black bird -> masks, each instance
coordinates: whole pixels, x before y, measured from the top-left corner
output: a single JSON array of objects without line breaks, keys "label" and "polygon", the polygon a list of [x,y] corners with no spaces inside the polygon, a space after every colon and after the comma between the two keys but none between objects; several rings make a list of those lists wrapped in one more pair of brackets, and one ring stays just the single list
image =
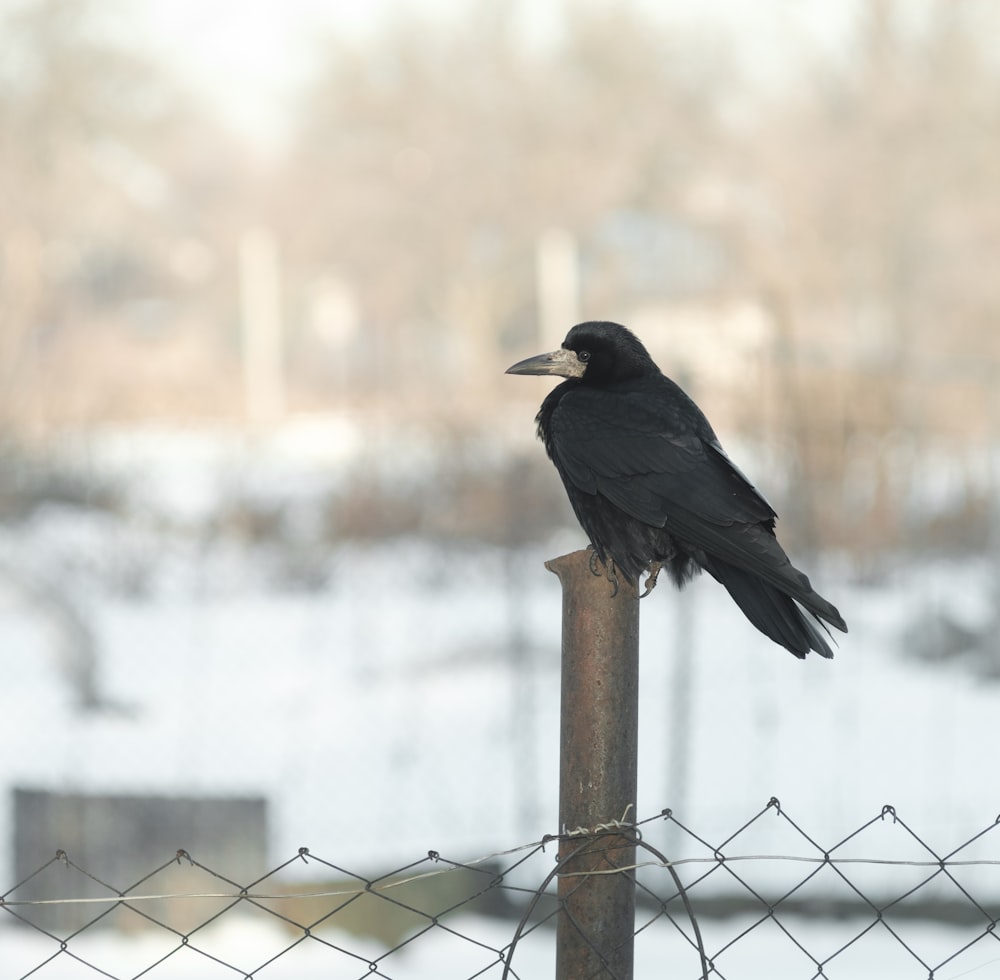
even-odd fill
[{"label": "black bird", "polygon": [[647,595],[663,566],[679,588],[702,568],[723,585],[753,625],[801,659],[812,649],[827,659],[833,656],[821,619],[846,633],[847,625],[836,608],[813,590],[806,575],[794,567],[775,537],[776,511],[729,458],[701,410],[679,386],[660,371],[639,339],[620,324],[594,321],[572,327],[560,350],[522,360],[507,370],[509,374],[561,376],[567,378],[545,398],[536,419],[539,436],[562,479],[576,515],[613,582],[617,571],[632,585],[648,570]]}]

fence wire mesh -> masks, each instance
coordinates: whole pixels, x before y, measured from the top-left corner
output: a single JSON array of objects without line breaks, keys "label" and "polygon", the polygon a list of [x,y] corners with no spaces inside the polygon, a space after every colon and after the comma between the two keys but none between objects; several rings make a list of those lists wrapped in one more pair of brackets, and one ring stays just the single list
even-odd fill
[{"label": "fence wire mesh", "polygon": [[889,805],[832,845],[818,841],[773,799],[736,830],[716,841],[696,832],[667,810],[641,820],[576,829],[473,860],[457,860],[437,851],[373,878],[304,849],[253,881],[237,882],[183,849],[131,883],[108,882],[61,850],[0,896],[0,958],[3,978],[263,978],[510,978],[525,980],[554,975],[554,923],[563,912],[554,885],[580,845],[606,841],[620,853],[623,835],[635,841],[636,863],[577,875],[581,890],[602,874],[627,874],[636,878],[635,974],[692,978],[937,978],[1000,975],[1000,817],[960,843],[934,848]]}]

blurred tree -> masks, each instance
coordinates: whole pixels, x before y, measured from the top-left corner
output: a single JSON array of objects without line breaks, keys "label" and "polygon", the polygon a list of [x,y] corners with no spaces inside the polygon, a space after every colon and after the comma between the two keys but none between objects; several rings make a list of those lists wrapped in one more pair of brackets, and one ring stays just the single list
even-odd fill
[{"label": "blurred tree", "polygon": [[862,550],[913,544],[906,511],[927,506],[919,491],[932,453],[981,446],[990,419],[989,394],[1000,363],[1000,336],[995,325],[1000,297],[984,262],[1000,242],[1000,84],[988,41],[998,27],[996,6],[969,0],[937,0],[920,6],[889,0],[876,0],[860,6],[851,58],[814,63],[805,86],[761,115],[745,154],[757,191],[740,227],[744,267],[773,319],[775,342],[769,382],[775,394],[747,418],[752,427],[760,424],[762,413],[792,447],[802,492],[788,494],[803,510],[794,515],[810,540],[836,540]]},{"label": "blurred tree", "polygon": [[995,290],[980,269],[1000,228],[1000,205],[991,190],[1000,174],[996,70],[986,43],[997,14],[977,0],[933,0],[918,11],[900,0],[874,0],[860,6],[848,56],[808,59],[802,82],[769,99],[734,95],[731,60],[663,27],[630,5],[573,4],[557,43],[530,46],[513,31],[511,7],[484,4],[481,15],[444,28],[398,21],[364,50],[332,44],[307,101],[292,162],[285,221],[301,270],[332,268],[355,286],[376,372],[355,371],[356,391],[389,391],[397,402],[412,390],[460,399],[464,413],[481,401],[490,409],[497,340],[527,343],[533,319],[535,243],[548,227],[566,228],[580,244],[584,315],[600,315],[678,298],[677,255],[700,256],[699,300],[721,293],[754,296],[770,320],[771,343],[756,374],[748,363],[745,382],[759,380],[758,399],[748,398],[741,425],[752,441],[769,432],[791,464],[783,514],[802,545],[831,539],[861,549],[903,544],[915,498],[913,478],[927,450],[968,440],[988,416],[985,382],[996,359]]},{"label": "blurred tree", "polygon": [[127,357],[128,334],[149,336],[166,323],[183,319],[185,294],[198,288],[197,305],[215,315],[236,302],[231,281],[223,297],[207,282],[219,250],[232,248],[235,192],[246,181],[241,170],[229,166],[240,158],[155,66],[125,46],[115,31],[123,8],[94,0],[26,0],[0,10],[0,212],[5,217],[0,232],[0,428],[38,436],[53,423],[155,410],[164,401],[160,376],[171,360]]},{"label": "blurred tree", "polygon": [[[375,43],[358,50],[332,43],[304,108],[289,187],[296,195],[285,211],[286,237],[295,242],[302,267],[332,267],[356,286],[372,343],[379,343],[379,376],[358,372],[358,391],[380,385],[400,396],[413,378],[437,398],[464,382],[466,394],[481,396],[497,375],[497,341],[529,340],[533,322],[535,251],[540,236],[551,227],[567,229],[586,249],[599,247],[601,226],[613,212],[666,213],[717,139],[716,95],[721,85],[719,64],[686,38],[676,38],[629,6],[574,5],[558,44],[531,44],[514,32],[512,5],[490,4],[460,24],[428,28],[425,21],[395,21]],[[589,268],[584,307],[610,296],[622,272],[612,261]]]},{"label": "blurred tree", "polygon": [[[582,314],[630,319],[653,307],[665,369],[684,372],[687,342],[736,364],[729,376],[746,438],[776,444],[775,459],[794,460],[783,515],[807,542],[834,540],[860,549],[912,542],[912,520],[928,522],[927,460],[937,454],[965,457],[969,471],[999,422],[997,296],[987,265],[1000,237],[1000,88],[989,42],[999,14],[987,0],[875,0],[859,5],[855,34],[835,56],[806,52],[789,84],[766,97],[738,83],[729,51],[668,28],[636,3],[567,2],[560,31],[543,40],[523,36],[512,3],[476,4],[460,20],[395,19],[362,45],[323,41],[321,66],[296,110],[298,126],[287,156],[264,167],[130,45],[117,17],[125,7],[92,0],[19,0],[0,11],[0,428],[37,433],[59,421],[159,414],[239,417],[236,243],[248,227],[262,226],[277,238],[286,299],[289,407],[368,406],[470,432],[495,408],[506,353],[534,346],[537,243],[555,227],[578,256]],[[766,311],[765,348],[746,362],[704,308],[720,296]],[[674,334],[669,305],[680,298],[703,310]],[[694,375],[699,395],[712,408],[711,380]]]}]

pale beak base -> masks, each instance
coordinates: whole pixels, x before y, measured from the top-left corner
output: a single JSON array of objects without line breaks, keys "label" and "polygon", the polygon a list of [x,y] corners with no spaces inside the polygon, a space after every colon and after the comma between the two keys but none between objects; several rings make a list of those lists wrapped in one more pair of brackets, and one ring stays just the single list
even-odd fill
[{"label": "pale beak base", "polygon": [[534,356],[518,362],[506,370],[505,374],[526,375],[555,375],[567,378],[581,378],[586,370],[586,362],[580,361],[575,351],[564,349],[560,349],[555,351]]}]

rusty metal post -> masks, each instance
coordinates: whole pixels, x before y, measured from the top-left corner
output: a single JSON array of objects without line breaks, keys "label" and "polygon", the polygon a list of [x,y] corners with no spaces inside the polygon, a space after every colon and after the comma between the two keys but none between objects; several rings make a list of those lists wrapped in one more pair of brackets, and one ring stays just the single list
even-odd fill
[{"label": "rusty metal post", "polygon": [[638,598],[635,590],[622,580],[617,596],[606,576],[591,573],[589,551],[579,551],[546,562],[562,583],[561,743],[559,820],[562,834],[559,859],[562,864],[558,886],[561,908],[557,931],[556,980],[587,978],[631,980],[633,973],[633,945],[635,898],[634,871],[613,872],[615,868],[632,868],[635,858],[634,838],[629,832],[616,833],[614,828],[573,836],[578,827],[592,832],[599,826],[634,818],[637,785],[638,699]]}]

